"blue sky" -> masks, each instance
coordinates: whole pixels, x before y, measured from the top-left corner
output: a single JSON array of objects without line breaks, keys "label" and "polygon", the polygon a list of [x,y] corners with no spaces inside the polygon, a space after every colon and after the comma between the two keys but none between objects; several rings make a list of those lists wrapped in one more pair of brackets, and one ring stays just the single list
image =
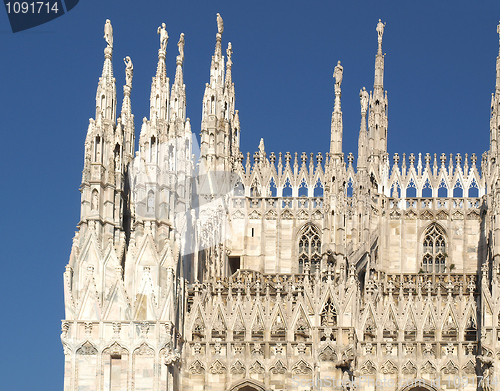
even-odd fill
[{"label": "blue sky", "polygon": [[200,133],[201,102],[215,44],[216,25],[215,14],[220,11],[225,23],[224,48],[230,40],[233,46],[233,80],[236,86],[236,108],[240,110],[242,151],[254,152],[264,136],[267,152],[325,152],[329,149],[330,122],[334,98],[332,72],[339,59],[344,67],[342,104],[344,123],[344,152],[356,152],[360,118],[359,91],[363,86],[372,89],[377,40],[375,29],[379,17],[386,23],[383,49],[386,54],[385,86],[389,100],[388,153],[481,153],[488,149],[490,96],[495,86],[495,64],[499,43],[496,27],[500,18],[500,2],[491,0],[471,1],[365,1],[359,0],[315,1],[112,1],[82,0],[68,15],[28,31],[12,34],[4,11],[0,11],[0,104],[2,115],[1,191],[2,219],[0,226],[1,248],[2,352],[0,363],[3,390],[59,390],[63,384],[63,354],[60,342],[60,320],[64,317],[62,273],[69,257],[72,238],[79,219],[80,185],[85,136],[89,118],[95,115],[95,92],[103,61],[103,26],[106,18],[111,19],[114,29],[114,65],[120,108],[122,86],[125,80],[123,58],[129,54],[134,62],[132,106],[138,132],[143,117],[148,115],[150,83],[156,69],[159,40],[155,29],[164,21],[171,39],[167,47],[167,72],[173,81],[179,33],[186,33],[184,78],[187,89],[187,111],[194,133]]}]

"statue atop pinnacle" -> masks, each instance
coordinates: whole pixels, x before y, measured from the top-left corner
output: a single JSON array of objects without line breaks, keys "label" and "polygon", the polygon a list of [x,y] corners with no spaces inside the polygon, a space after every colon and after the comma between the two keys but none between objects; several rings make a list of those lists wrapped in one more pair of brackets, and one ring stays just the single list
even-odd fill
[{"label": "statue atop pinnacle", "polygon": [[124,59],[124,62],[126,66],[125,72],[126,78],[126,86],[132,88],[133,70],[133,64],[130,57],[128,56],[127,55]]},{"label": "statue atop pinnacle", "polygon": [[232,64],[232,45],[230,41],[228,44],[227,50],[226,48],[227,60],[228,64]]},{"label": "statue atop pinnacle", "polygon": [[217,18],[218,34],[222,35],[224,29],[223,20],[219,13],[217,13]]},{"label": "statue atop pinnacle", "polygon": [[367,88],[363,87],[359,94],[360,98],[361,111],[366,114],[368,108],[369,94],[366,90],[366,89]]},{"label": "statue atop pinnacle", "polygon": [[168,41],[168,34],[166,30],[166,25],[167,24],[163,23],[162,24],[159,28],[158,26],[157,32],[160,36],[160,49],[164,51],[166,50],[166,48]]},{"label": "statue atop pinnacle", "polygon": [[[500,41],[500,20],[499,23],[497,26],[497,32],[499,35],[499,43]],[[499,44],[500,46],[500,43]]]},{"label": "statue atop pinnacle", "polygon": [[104,28],[104,39],[106,40],[107,46],[107,47],[112,49],[113,47],[113,29],[111,23],[109,19],[107,19]]},{"label": "statue atop pinnacle", "polygon": [[335,78],[335,90],[336,92],[338,88],[340,92],[340,89],[343,77],[343,68],[340,61],[339,60],[335,68],[334,69],[333,77]]},{"label": "statue atop pinnacle", "polygon": [[383,34],[386,23],[382,23],[380,18],[379,21],[377,25],[376,30],[378,34],[378,41],[379,51],[381,51]]},{"label": "statue atop pinnacle", "polygon": [[179,55],[178,57],[182,63],[183,59],[184,61],[184,46],[185,42],[184,37],[184,33],[180,33],[180,38],[177,45],[179,50]]}]

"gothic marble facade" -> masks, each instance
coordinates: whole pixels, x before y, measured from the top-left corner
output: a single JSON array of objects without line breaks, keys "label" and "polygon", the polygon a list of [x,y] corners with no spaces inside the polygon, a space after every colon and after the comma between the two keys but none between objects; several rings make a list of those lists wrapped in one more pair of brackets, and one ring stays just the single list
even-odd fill
[{"label": "gothic marble facade", "polygon": [[412,380],[428,390],[498,390],[495,380],[500,373],[500,187],[497,140],[500,136],[500,53],[497,59],[495,92],[491,104],[490,149],[481,156],[467,155],[394,154],[392,158],[387,154],[388,100],[384,87],[384,59],[382,44],[385,24],[378,22],[373,91],[360,90],[361,120],[357,158],[342,153],[341,64],[336,65],[330,149],[327,153],[267,153],[263,139],[254,155],[240,151],[240,125],[232,76],[232,44],[222,53],[223,20],[217,15],[216,44],[204,97],[199,150],[186,113],[186,94],[183,80],[184,34],[179,38],[175,77],[171,84],[165,65],[168,37],[165,24],[158,28],[160,43],[156,75],[152,79],[149,118],[143,118],[137,152],[131,100],[133,63],[127,56],[121,113],[117,113],[116,83],[113,74],[113,30],[108,20],[105,29],[104,67],[97,86],[95,118],[90,120],[87,132],[81,189],[81,216],[64,276],[65,310],[61,336],[65,358],[65,391],[200,390],[214,391],[356,389],[398,391],[413,388]]}]

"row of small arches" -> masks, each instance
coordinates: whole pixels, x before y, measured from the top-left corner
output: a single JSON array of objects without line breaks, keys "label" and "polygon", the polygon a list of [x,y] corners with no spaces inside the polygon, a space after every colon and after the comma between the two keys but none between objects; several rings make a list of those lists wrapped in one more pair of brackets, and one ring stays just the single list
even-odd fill
[{"label": "row of small arches", "polygon": [[274,178],[271,178],[267,186],[261,186],[257,180],[253,181],[251,186],[247,189],[244,185],[241,180],[237,181],[234,188],[234,195],[237,196],[260,197],[323,197],[324,193],[323,184],[319,177],[314,186],[309,186],[304,178],[298,187],[292,185],[288,177],[282,186],[277,186]]}]

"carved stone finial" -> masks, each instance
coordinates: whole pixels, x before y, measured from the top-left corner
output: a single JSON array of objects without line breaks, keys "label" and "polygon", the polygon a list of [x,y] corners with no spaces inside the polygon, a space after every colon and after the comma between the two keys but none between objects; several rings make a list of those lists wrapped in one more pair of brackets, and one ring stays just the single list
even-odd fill
[{"label": "carved stone finial", "polygon": [[125,72],[126,80],[126,86],[132,88],[133,70],[133,64],[130,57],[128,56],[127,55],[124,59],[124,62],[126,66]]},{"label": "carved stone finial", "polygon": [[107,47],[112,49],[113,47],[113,29],[111,23],[109,19],[107,19],[104,28],[104,39],[105,39],[107,43]]},{"label": "carved stone finial", "polygon": [[223,20],[219,13],[217,13],[217,18],[218,34],[220,34],[222,35],[224,29]]},{"label": "carved stone finial", "polygon": [[166,48],[168,41],[168,34],[166,30],[166,25],[165,23],[161,23],[163,24],[157,28],[157,34],[161,35],[160,36],[160,49],[164,51],[166,50]]}]

